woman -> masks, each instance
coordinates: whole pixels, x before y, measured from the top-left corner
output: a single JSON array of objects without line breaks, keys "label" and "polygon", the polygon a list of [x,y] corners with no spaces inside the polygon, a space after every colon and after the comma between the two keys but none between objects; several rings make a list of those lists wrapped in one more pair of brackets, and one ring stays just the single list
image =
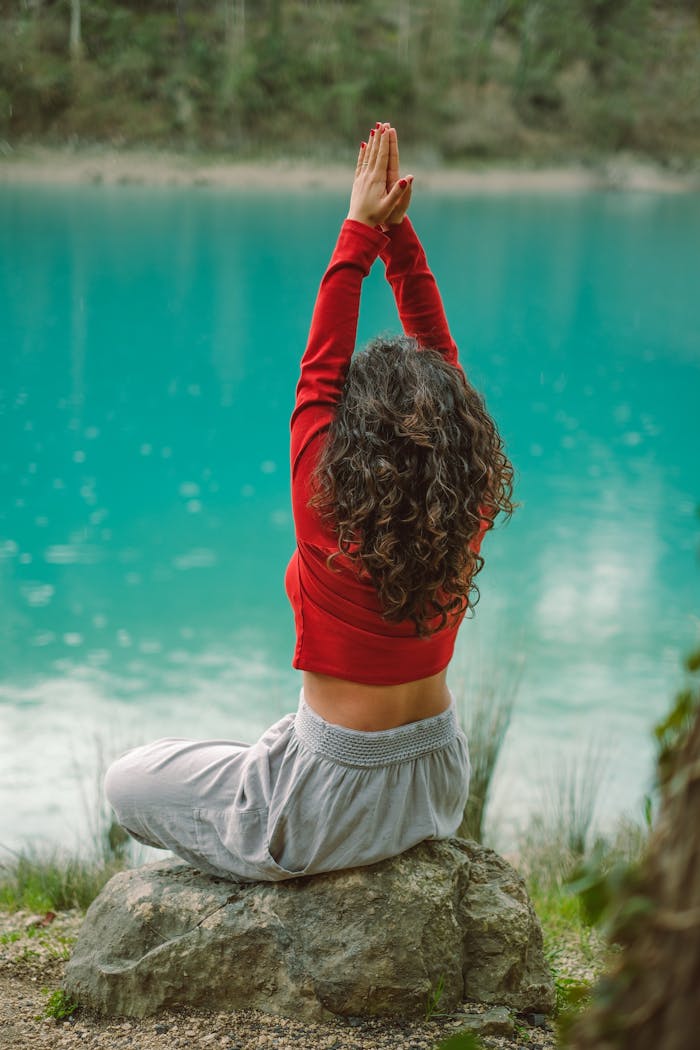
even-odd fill
[{"label": "woman", "polygon": [[[128,752],[108,770],[105,789],[121,823],[138,841],[168,849],[201,870],[231,878],[276,880],[371,863],[398,854],[424,839],[450,837],[458,828],[468,793],[469,763],[466,738],[459,729],[445,677],[460,622],[478,594],[473,581],[482,564],[479,544],[498,512],[511,513],[512,470],[494,424],[461,369],[436,285],[407,215],[413,178],[400,178],[396,131],[378,123],[360,149],[348,215],[319,290],[291,423],[292,493],[297,545],[285,577],[298,635],[293,665],[304,673],[299,709],[274,725],[252,747],[239,742],[165,739]],[[383,259],[406,335],[397,339],[379,339],[353,358],[362,281],[379,255]]]}]

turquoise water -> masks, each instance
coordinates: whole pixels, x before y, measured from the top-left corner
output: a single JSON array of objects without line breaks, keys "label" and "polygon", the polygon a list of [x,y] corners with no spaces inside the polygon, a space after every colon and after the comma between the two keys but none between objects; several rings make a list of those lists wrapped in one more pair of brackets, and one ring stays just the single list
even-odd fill
[{"label": "turquoise water", "polygon": [[[82,796],[90,793],[99,758],[155,735],[213,735],[250,738],[295,704],[299,680],[290,666],[294,627],[283,589],[283,573],[294,543],[288,493],[287,436],[294,386],[315,291],[345,208],[340,196],[298,195],[288,199],[196,190],[90,187],[50,189],[0,188],[0,495],[0,843],[15,845],[30,835],[71,842],[86,825]],[[493,819],[506,829],[540,806],[557,769],[594,742],[606,758],[600,820],[638,805],[650,772],[649,730],[678,683],[681,656],[697,638],[700,591],[695,508],[700,501],[700,298],[698,288],[699,196],[590,194],[555,197],[429,197],[415,202],[414,215],[439,281],[466,367],[498,420],[518,472],[519,509],[511,524],[487,537],[478,614],[462,628],[451,681],[468,702],[485,681],[520,679],[516,710],[500,768],[493,806]],[[365,287],[359,338],[398,326],[379,266]]]}]

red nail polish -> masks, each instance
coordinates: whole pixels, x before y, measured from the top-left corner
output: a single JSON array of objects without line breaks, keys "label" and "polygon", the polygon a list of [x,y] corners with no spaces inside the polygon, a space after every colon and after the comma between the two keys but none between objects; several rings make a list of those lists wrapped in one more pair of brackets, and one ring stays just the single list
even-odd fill
[{"label": "red nail polish", "polygon": [[374,136],[375,132],[375,129],[371,129],[370,134],[370,136]]},{"label": "red nail polish", "polygon": [[379,122],[378,121],[375,125],[375,128],[378,129],[381,127],[381,123]]},{"label": "red nail polish", "polygon": [[407,180],[403,178],[399,180],[399,185],[403,188],[404,188],[408,185]]},{"label": "red nail polish", "polygon": [[366,147],[366,142],[362,141],[360,147],[360,148],[364,150]]}]

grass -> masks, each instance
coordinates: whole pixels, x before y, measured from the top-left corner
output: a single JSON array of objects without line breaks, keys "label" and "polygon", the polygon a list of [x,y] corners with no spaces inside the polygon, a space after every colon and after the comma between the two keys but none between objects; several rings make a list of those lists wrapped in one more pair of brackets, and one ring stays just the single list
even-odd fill
[{"label": "grass", "polygon": [[607,955],[607,948],[599,933],[587,922],[579,898],[568,892],[564,884],[551,885],[545,889],[536,884],[531,888],[531,898],[542,927],[545,957],[553,979],[555,992],[555,1019],[560,1032],[567,1030],[572,1021],[590,1002],[593,984],[603,970]]},{"label": "grass", "polygon": [[[549,911],[553,900],[558,900],[573,872],[590,853],[592,849],[605,852],[622,848],[622,822],[612,841],[608,842],[593,836],[594,822],[600,793],[606,782],[605,766],[600,748],[591,743],[580,756],[555,770],[545,794],[540,811],[533,815],[528,825],[521,834],[518,845],[519,869],[525,878],[532,897]],[[631,821],[627,821],[624,826],[627,837],[631,835]],[[639,850],[641,840],[636,841]]]},{"label": "grass", "polygon": [[543,931],[545,956],[551,971],[555,987],[557,1025],[562,1038],[578,1014],[590,1003],[593,983],[600,976],[616,948],[608,944],[600,929],[592,923],[583,895],[573,891],[571,880],[582,868],[595,862],[596,870],[610,870],[621,864],[630,864],[639,859],[646,845],[649,828],[628,818],[622,819],[610,837],[592,837],[590,825],[582,825],[567,834],[559,822],[545,819],[541,815],[534,818],[523,837],[519,866]]},{"label": "grass", "polygon": [[512,715],[520,680],[520,667],[512,664],[506,664],[506,671],[500,673],[492,670],[474,687],[463,684],[457,692],[456,701],[460,722],[469,742],[471,766],[470,790],[462,822],[457,833],[458,837],[483,842],[486,811],[495,771]]},{"label": "grass", "polygon": [[30,847],[19,852],[0,845],[7,859],[0,860],[0,908],[6,911],[26,910],[36,913],[77,909],[86,910],[112,876],[127,867],[133,855],[130,838],[114,820],[103,791],[104,774],[108,764],[102,741],[96,737],[93,768],[86,770],[76,766],[74,772],[82,799],[89,847],[83,851],[71,852],[63,849]]},{"label": "grass", "polygon": [[0,908],[9,912],[22,909],[37,913],[77,909],[86,910],[110,878],[127,865],[124,857],[114,857],[108,860],[101,858],[84,858],[64,853],[58,850],[44,851],[32,850],[16,854],[7,862],[0,865]]},{"label": "grass", "polygon": [[[600,794],[607,780],[601,747],[592,741],[579,757],[553,770],[539,810],[519,839],[517,865],[525,880],[543,931],[545,955],[552,973],[556,994],[556,1012],[562,1029],[590,1001],[592,983],[604,966],[608,950],[600,933],[591,925],[580,898],[569,890],[567,883],[576,869],[593,854],[604,856],[611,867],[620,858],[640,854],[649,829],[630,820],[622,822],[610,841],[605,842],[594,835],[594,823]],[[520,668],[506,662],[507,672],[485,675],[477,686],[458,690],[457,703],[461,722],[469,740],[472,769],[470,797],[458,835],[480,841],[484,841],[487,805],[499,759],[511,719],[520,678]],[[437,1008],[429,1001],[428,1009],[432,1012]],[[466,697],[474,697],[467,708]],[[456,1047],[472,1044],[455,1042]]]},{"label": "grass", "polygon": [[561,765],[555,770],[549,793],[548,806],[553,826],[568,852],[574,857],[583,857],[586,852],[601,791],[606,781],[606,763],[600,745],[591,741],[579,757]]},{"label": "grass", "polygon": [[579,760],[557,770],[539,814],[535,814],[520,838],[517,865],[526,882],[532,902],[542,926],[545,954],[555,984],[557,1024],[562,1037],[576,1017],[590,1002],[593,983],[603,971],[613,951],[598,928],[593,924],[583,895],[573,891],[572,879],[595,860],[596,869],[610,870],[619,865],[632,863],[640,857],[645,847],[649,831],[648,822],[623,818],[608,837],[594,834],[594,821],[599,795],[605,783],[604,769],[599,748],[590,745]]},{"label": "grass", "polygon": [[[30,925],[20,929],[9,930],[0,935],[0,945],[9,945],[23,941],[36,941],[37,945],[47,948],[52,958],[65,961],[69,958],[71,949],[75,938],[57,932],[55,928]],[[41,953],[26,946],[23,950],[23,958],[37,957]]]},{"label": "grass", "polygon": [[[74,774],[82,801],[89,848],[73,852],[57,848],[32,848],[16,851],[0,844],[0,849],[7,857],[0,861],[0,909],[7,911],[27,910],[35,913],[56,912],[77,909],[85,911],[113,875],[131,865],[136,855],[135,845],[126,832],[115,822],[103,790],[104,775],[109,764],[103,740],[97,735],[94,740],[93,761],[89,769],[74,765]],[[123,751],[127,748],[112,745],[111,750]]]},{"label": "grass", "polygon": [[444,976],[440,975],[435,985],[431,987],[426,1000],[425,1020],[430,1021],[437,1013],[444,991]]},{"label": "grass", "polygon": [[545,890],[532,884],[529,888],[531,899],[542,925],[545,939],[545,951],[553,957],[555,953],[564,943],[573,946],[585,957],[590,955],[590,937],[591,927],[586,921],[577,897],[567,891],[563,885],[552,886]]}]

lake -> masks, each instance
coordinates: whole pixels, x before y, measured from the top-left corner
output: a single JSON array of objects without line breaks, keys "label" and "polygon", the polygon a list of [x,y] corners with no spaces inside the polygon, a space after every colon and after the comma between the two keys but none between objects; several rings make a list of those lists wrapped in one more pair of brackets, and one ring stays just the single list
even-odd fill
[{"label": "lake", "polygon": [[[278,197],[200,189],[0,187],[0,597],[0,844],[14,848],[30,839],[73,845],[85,834],[94,786],[103,762],[126,747],[159,735],[253,738],[296,703],[301,677],[291,669],[293,622],[282,584],[292,545],[287,442],[294,388],[316,289],[347,205],[334,193]],[[592,747],[602,758],[599,823],[639,810],[652,772],[651,727],[668,706],[681,679],[681,659],[697,639],[700,598],[697,507],[700,502],[700,196],[600,193],[555,196],[425,196],[417,189],[412,214],[438,279],[465,367],[496,417],[517,470],[518,510],[510,523],[486,537],[477,616],[462,626],[450,682],[467,703],[491,682],[506,690],[518,678],[516,707],[497,775],[490,823],[505,838],[543,806],[566,762],[571,770]],[[359,342],[399,324],[379,263],[364,287]]]}]

